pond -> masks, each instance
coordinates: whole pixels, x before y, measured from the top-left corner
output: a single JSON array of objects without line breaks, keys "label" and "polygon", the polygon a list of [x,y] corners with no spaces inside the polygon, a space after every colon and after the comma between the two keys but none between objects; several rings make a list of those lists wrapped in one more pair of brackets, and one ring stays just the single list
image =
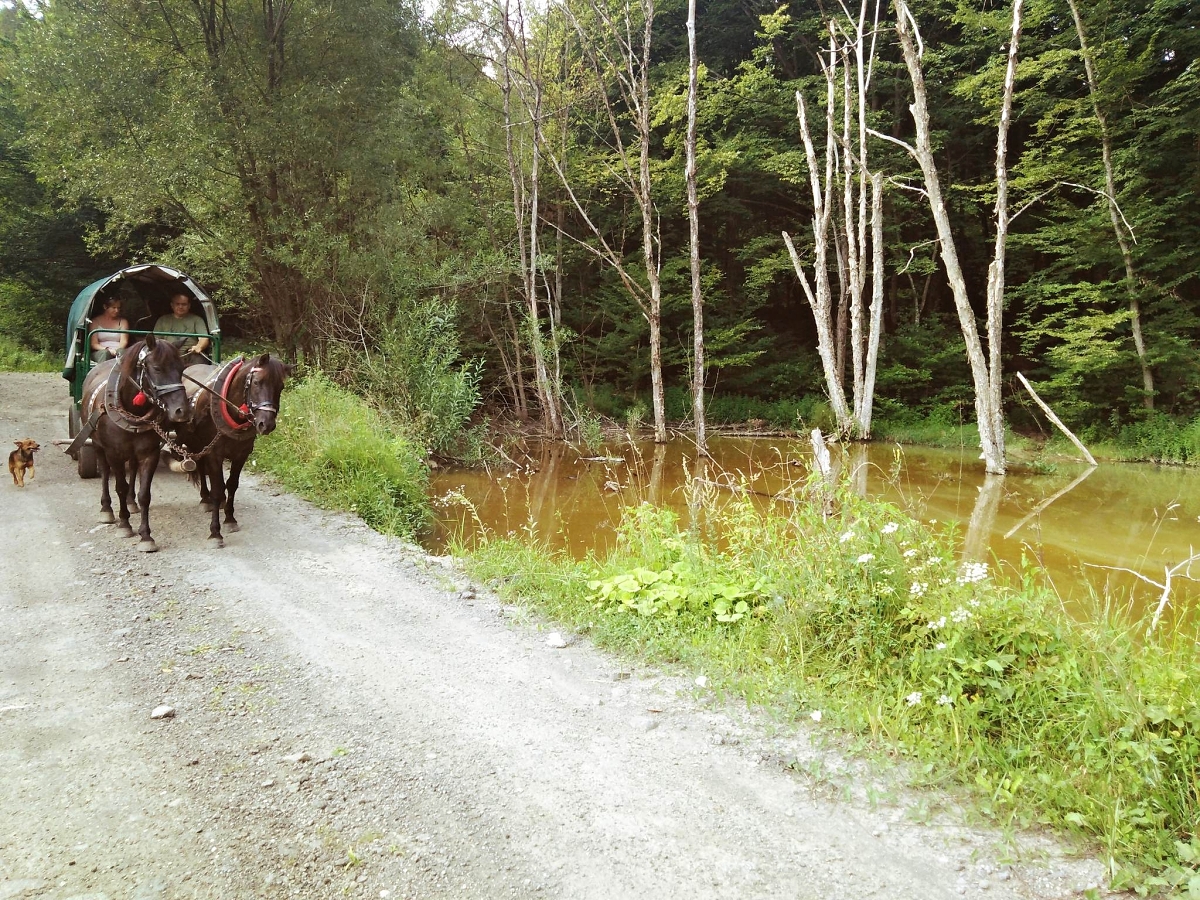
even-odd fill
[{"label": "pond", "polygon": [[[1045,474],[1019,470],[1001,479],[986,477],[977,449],[947,450],[873,443],[834,450],[834,464],[848,470],[858,493],[898,504],[921,520],[955,524],[964,559],[985,560],[1017,573],[1023,555],[1043,567],[1065,602],[1081,612],[1092,595],[1134,605],[1136,611],[1156,604],[1162,592],[1121,568],[1163,582],[1164,569],[1186,559],[1200,542],[1200,474],[1193,469],[1113,462],[1095,467],[1061,461]],[[562,444],[540,444],[518,459],[526,469],[493,471],[444,469],[434,472],[433,485],[439,516],[432,544],[436,550],[455,535],[469,544],[485,529],[490,534],[525,536],[578,556],[605,549],[613,543],[622,508],[645,500],[670,505],[686,515],[688,478],[695,465],[694,447],[682,439],[664,446],[642,441],[608,445],[596,451],[580,451]],[[724,437],[711,440],[707,480],[751,490],[756,496],[790,495],[807,475],[812,449],[799,440]],[[1200,593],[1200,584],[1175,577],[1172,602],[1185,609]]]}]

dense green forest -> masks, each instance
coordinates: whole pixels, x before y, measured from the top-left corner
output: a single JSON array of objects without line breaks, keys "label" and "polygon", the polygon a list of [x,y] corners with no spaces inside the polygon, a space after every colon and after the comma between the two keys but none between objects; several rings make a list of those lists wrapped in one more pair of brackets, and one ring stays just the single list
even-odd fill
[{"label": "dense green forest", "polygon": [[[449,449],[473,414],[511,414],[559,432],[596,413],[651,421],[656,351],[660,352],[664,416],[677,421],[691,417],[694,316],[685,176],[689,58],[686,2],[572,0],[524,10],[516,1],[447,3],[434,11],[372,0],[350,2],[62,0],[0,4],[0,336],[57,353],[67,304],[84,283],[137,260],[174,263],[212,289],[230,329],[273,344],[420,426],[431,445]],[[870,305],[879,311],[879,364],[872,372],[878,420],[972,421],[980,383],[968,363],[963,334],[976,318],[1004,415],[1018,429],[1035,419],[1014,373],[1023,372],[1071,426],[1093,437],[1193,420],[1200,410],[1200,7],[1190,0],[1025,0],[1010,92],[1005,92],[1014,7],[988,0],[931,0],[850,8],[823,3],[701,0],[696,11],[696,173],[706,395],[710,420],[839,426],[813,308],[781,234],[789,233],[806,276],[830,295],[828,351],[847,393],[859,383]],[[918,150],[914,65],[924,78],[931,150],[949,230],[940,230]],[[986,330],[988,283],[1001,253],[998,329]],[[964,289],[957,299],[946,266],[945,244],[954,243]],[[796,96],[803,97],[815,156],[805,150]],[[831,226],[819,248],[815,186]],[[1007,122],[1003,172],[997,165],[998,122]],[[878,174],[878,225],[868,194]],[[995,239],[1000,207],[1008,240]]]}]

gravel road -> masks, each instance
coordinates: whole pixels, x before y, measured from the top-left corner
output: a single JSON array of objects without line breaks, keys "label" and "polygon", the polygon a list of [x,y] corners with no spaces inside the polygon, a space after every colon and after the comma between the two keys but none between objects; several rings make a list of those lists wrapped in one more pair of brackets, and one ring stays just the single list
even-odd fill
[{"label": "gravel road", "polygon": [[[622,662],[566,635],[568,647],[553,647],[555,627],[468,584],[452,563],[372,532],[355,519],[318,510],[258,477],[245,477],[238,499],[241,527],[220,550],[206,546],[207,520],[183,476],[159,470],[150,521],[162,552],[146,555],[98,520],[99,482],[81,480],[53,440],[66,437],[67,390],[55,375],[0,374],[0,443],[31,436],[42,444],[36,476],[23,490],[0,484],[4,534],[0,563],[0,898],[137,898],[595,898],[1052,898],[1073,896],[1101,878],[1101,866],[1043,836],[1006,834],[973,824],[944,796],[906,789],[897,775],[842,758],[820,725],[791,729],[717,698],[690,673],[656,671]],[[164,704],[173,716],[150,718]]]}]

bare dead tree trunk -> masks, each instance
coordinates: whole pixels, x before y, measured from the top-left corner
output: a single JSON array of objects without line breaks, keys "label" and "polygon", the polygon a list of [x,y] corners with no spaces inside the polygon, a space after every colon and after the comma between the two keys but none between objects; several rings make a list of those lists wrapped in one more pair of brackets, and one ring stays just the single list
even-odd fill
[{"label": "bare dead tree trunk", "polygon": [[[876,184],[868,166],[867,93],[872,77],[880,2],[875,0],[874,21],[868,30],[868,0],[862,0],[858,17],[848,28],[831,19],[828,63],[823,62],[827,89],[826,122],[827,133],[825,179],[822,187],[802,100],[798,96],[798,112],[814,198],[814,243],[818,246],[814,263],[815,293],[805,288],[817,320],[819,348],[826,371],[827,386],[842,437],[853,432],[864,439],[870,437],[870,422],[877,351],[882,329],[882,302],[871,303],[870,324],[864,295],[867,277],[868,211],[868,182]],[[837,219],[832,235],[839,289],[836,317],[832,322],[832,299],[826,272],[830,222]],[[882,256],[872,270],[875,296],[882,297]],[[852,412],[845,404],[847,356],[849,360]],[[832,337],[831,361],[826,366],[822,345],[828,332]],[[839,132],[836,117],[839,81],[842,105]],[[883,202],[877,198],[879,204],[873,215],[881,219]],[[840,187],[840,198],[833,188],[835,176]],[[789,240],[794,266],[799,263]],[[867,367],[872,368],[869,388]]]},{"label": "bare dead tree trunk", "polygon": [[1116,186],[1111,137],[1105,114],[1100,105],[1099,84],[1091,49],[1087,40],[1085,28],[1075,0],[1067,0],[1074,22],[1081,49],[1093,110],[1100,129],[1103,162],[1105,174],[1105,196],[1111,222],[1124,264],[1126,288],[1128,294],[1133,338],[1141,369],[1144,391],[1143,404],[1146,409],[1154,409],[1155,384],[1144,341],[1136,277],[1131,247],[1125,233],[1116,201]]},{"label": "bare dead tree trunk", "polygon": [[696,50],[696,0],[688,0],[688,17],[687,26],[689,49],[689,72],[687,106],[686,169],[685,175],[689,224],[689,247],[693,318],[693,413],[696,445],[699,453],[707,453],[705,410],[704,324],[699,243],[699,225],[696,174],[697,107],[698,101],[698,64]]},{"label": "bare dead tree trunk", "polygon": [[916,146],[907,147],[921,167],[931,210],[939,236],[942,259],[946,269],[966,346],[976,397],[976,411],[982,452],[988,474],[1004,474],[1006,468],[1003,412],[1001,400],[1000,341],[1003,331],[1004,260],[1008,225],[1007,204],[1007,134],[1010,120],[1021,19],[1022,0],[1014,0],[1013,19],[997,143],[997,234],[993,260],[989,268],[987,303],[989,358],[985,358],[982,343],[969,298],[933,156],[930,132],[927,93],[917,45],[916,23],[904,0],[895,0],[898,33],[904,58],[914,90],[914,101],[910,108],[915,123]]},{"label": "bare dead tree trunk", "polygon": [[861,398],[856,410],[859,438],[869,439],[871,435],[873,408],[873,400],[878,354],[882,331],[884,270],[883,224],[882,220],[883,206],[882,196],[883,180],[882,172],[871,175],[872,195],[872,302],[870,316],[870,332],[868,340]]},{"label": "bare dead tree trunk", "polygon": [[839,435],[844,436],[851,430],[851,421],[839,372],[833,321],[833,305],[828,264],[829,236],[833,202],[832,192],[836,151],[834,126],[836,46],[835,36],[830,34],[829,63],[826,67],[826,134],[824,179],[821,174],[807,119],[805,102],[800,92],[796,92],[797,114],[806,156],[813,199],[812,229],[814,240],[813,272],[815,291],[809,281],[802,262],[788,233],[782,233],[796,272],[814,315],[818,336],[818,350],[826,380],[826,387],[837,424]]}]

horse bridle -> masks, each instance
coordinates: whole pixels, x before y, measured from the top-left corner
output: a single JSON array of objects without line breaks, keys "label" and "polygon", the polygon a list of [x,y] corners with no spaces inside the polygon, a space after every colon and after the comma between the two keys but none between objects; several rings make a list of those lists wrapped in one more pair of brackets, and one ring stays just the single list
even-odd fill
[{"label": "horse bridle", "polygon": [[245,404],[250,413],[249,417],[262,410],[278,414],[278,407],[268,403],[255,403],[251,401],[250,389],[253,381],[253,376],[262,371],[262,367],[258,366],[253,366],[248,369],[245,380],[244,389]]},{"label": "horse bridle", "polygon": [[157,384],[151,379],[146,379],[147,371],[145,360],[151,350],[144,345],[137,356],[135,374],[133,380],[138,389],[157,407],[164,413],[168,412],[166,406],[160,399],[159,394],[185,389],[182,382],[174,383]]}]

